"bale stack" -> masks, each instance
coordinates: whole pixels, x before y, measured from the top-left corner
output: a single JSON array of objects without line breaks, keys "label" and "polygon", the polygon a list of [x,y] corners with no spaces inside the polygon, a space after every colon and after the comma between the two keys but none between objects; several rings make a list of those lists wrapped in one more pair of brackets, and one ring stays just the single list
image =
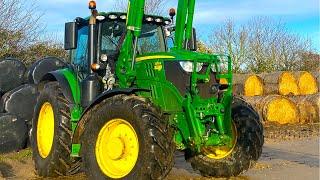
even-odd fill
[{"label": "bale stack", "polygon": [[[9,100],[16,99],[15,103],[12,105],[12,109],[16,110],[19,105],[21,104],[21,100],[26,100],[25,102],[26,106],[21,109],[23,109],[26,107],[32,107],[32,105],[27,101],[28,97],[25,93],[18,100],[10,95],[10,98],[7,93],[14,92],[16,88],[22,85],[25,81],[24,76],[26,70],[26,66],[19,60],[12,58],[5,59],[0,59],[0,153],[4,153],[12,151],[16,151],[24,148],[27,142],[28,136],[27,126],[25,121],[17,116],[16,114],[5,111]],[[5,102],[4,99],[8,99]]]},{"label": "bale stack", "polygon": [[242,85],[242,89],[234,89],[234,94],[243,96],[259,113],[266,122],[276,122],[280,124],[308,123],[319,122],[320,101],[319,88],[319,76],[320,72],[306,72],[308,71],[292,72],[285,71],[283,72],[278,72],[258,74],[253,74],[237,76],[234,77],[234,86]]},{"label": "bale stack", "polygon": [[246,101],[250,103],[258,112],[263,119],[264,121],[271,122],[276,122],[280,124],[293,124],[299,122],[299,111],[294,102],[288,98],[283,96],[277,95],[268,95],[270,96],[265,96],[245,97]]},{"label": "bale stack", "polygon": [[[289,124],[302,123],[300,124],[309,123],[320,122],[320,96],[319,92],[320,88],[320,71],[319,70],[312,72],[303,71],[293,72],[286,71],[269,73],[255,74],[235,74],[233,77],[233,95],[243,96],[257,111],[265,122],[276,122],[279,124]],[[221,83],[227,84],[226,79],[221,79]]]}]

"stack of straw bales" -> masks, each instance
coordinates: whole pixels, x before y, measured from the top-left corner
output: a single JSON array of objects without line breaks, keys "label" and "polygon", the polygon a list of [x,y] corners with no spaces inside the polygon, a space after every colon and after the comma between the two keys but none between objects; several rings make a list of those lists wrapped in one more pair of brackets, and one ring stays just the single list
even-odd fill
[{"label": "stack of straw bales", "polygon": [[291,72],[286,71],[280,72],[258,74],[239,74],[235,75],[233,80],[234,88],[234,94],[243,96],[259,113],[264,120],[270,122],[276,122],[280,124],[310,123],[315,122],[319,122],[320,96],[319,93],[319,72],[308,72],[304,71],[298,72]]}]

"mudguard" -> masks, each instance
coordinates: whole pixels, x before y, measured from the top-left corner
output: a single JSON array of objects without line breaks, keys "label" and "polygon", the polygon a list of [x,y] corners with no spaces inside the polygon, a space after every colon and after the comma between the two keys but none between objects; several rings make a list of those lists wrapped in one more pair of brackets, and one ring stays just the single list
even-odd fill
[{"label": "mudguard", "polygon": [[[64,71],[68,71],[70,70],[62,69],[61,70],[57,70],[52,72],[50,72],[43,76],[43,77],[40,82],[51,81],[55,81],[59,82],[59,84],[63,93],[63,94],[66,98],[71,104],[78,104],[80,100],[80,95],[79,97],[80,91],[79,87],[74,89],[78,89],[78,92],[73,92],[72,87],[72,82],[66,76],[63,72]],[[76,77],[71,78],[74,82]],[[78,86],[78,84],[75,85]],[[78,98],[76,97],[79,96]]]},{"label": "mudguard", "polygon": [[85,123],[86,125],[87,121],[86,119],[82,119],[83,115],[90,109],[97,104],[108,98],[112,97],[113,96],[122,94],[127,95],[135,94],[136,92],[140,92],[142,91],[147,92],[151,91],[147,89],[133,88],[127,88],[125,89],[115,89],[108,91],[105,92],[100,95],[87,107],[85,109],[83,112],[79,122],[78,123],[73,136],[73,144],[78,144],[81,136],[85,128]]}]

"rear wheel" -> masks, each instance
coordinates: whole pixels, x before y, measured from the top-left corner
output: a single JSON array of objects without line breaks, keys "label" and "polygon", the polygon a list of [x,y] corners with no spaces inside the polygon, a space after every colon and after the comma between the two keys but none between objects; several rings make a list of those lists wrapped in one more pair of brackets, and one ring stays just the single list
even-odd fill
[{"label": "rear wheel", "polygon": [[248,104],[243,100],[238,98],[234,98],[232,105],[233,133],[236,138],[233,142],[233,147],[214,147],[203,149],[201,153],[199,154],[186,153],[186,158],[191,164],[194,170],[199,170],[203,176],[221,177],[225,177],[236,176],[248,169],[257,161],[260,156],[262,152],[262,148],[264,141],[263,132],[263,128],[258,115],[249,104]]},{"label": "rear wheel", "polygon": [[81,153],[87,176],[91,179],[160,179],[165,177],[172,168],[175,148],[173,141],[173,132],[169,125],[168,121],[151,104],[140,98],[135,96],[117,95],[98,104],[85,114],[83,118],[88,119],[85,130],[81,137]]},{"label": "rear wheel", "polygon": [[43,89],[40,92],[34,114],[34,118],[32,123],[31,141],[33,152],[33,158],[35,163],[35,167],[38,174],[43,177],[52,177],[70,174],[74,160],[70,157],[71,151],[71,137],[72,133],[71,130],[70,111],[68,107],[69,103],[64,96],[58,83],[59,82],[50,82],[45,84]]}]

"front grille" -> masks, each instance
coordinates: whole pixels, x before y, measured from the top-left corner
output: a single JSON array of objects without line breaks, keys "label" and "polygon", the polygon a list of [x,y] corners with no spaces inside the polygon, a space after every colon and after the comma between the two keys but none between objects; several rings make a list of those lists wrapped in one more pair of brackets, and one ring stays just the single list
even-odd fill
[{"label": "front grille", "polygon": [[[211,93],[212,85],[216,84],[217,82],[216,78],[216,74],[215,73],[211,73],[210,76],[210,81],[206,83],[201,83],[201,82],[197,84],[199,92],[199,96],[205,99],[210,98],[214,95]],[[199,73],[203,74],[207,71],[208,66],[204,65],[204,66],[200,72]]]},{"label": "front grille", "polygon": [[183,70],[178,61],[166,61],[165,63],[165,67],[166,79],[171,82],[172,82],[174,86],[178,89],[182,96],[184,96],[188,90],[190,86],[190,83],[191,73],[188,73]]},{"label": "front grille", "polygon": [[[171,82],[172,82],[174,86],[178,89],[182,96],[183,96],[189,91],[191,78],[191,73],[189,73],[185,72],[177,61],[166,61],[165,64],[166,79]],[[205,99],[210,98],[214,95],[211,92],[211,86],[217,82],[216,78],[214,73],[211,73],[210,77],[210,81],[207,83],[198,83],[199,96]],[[203,68],[199,73],[204,74],[209,67],[205,64]]]}]

